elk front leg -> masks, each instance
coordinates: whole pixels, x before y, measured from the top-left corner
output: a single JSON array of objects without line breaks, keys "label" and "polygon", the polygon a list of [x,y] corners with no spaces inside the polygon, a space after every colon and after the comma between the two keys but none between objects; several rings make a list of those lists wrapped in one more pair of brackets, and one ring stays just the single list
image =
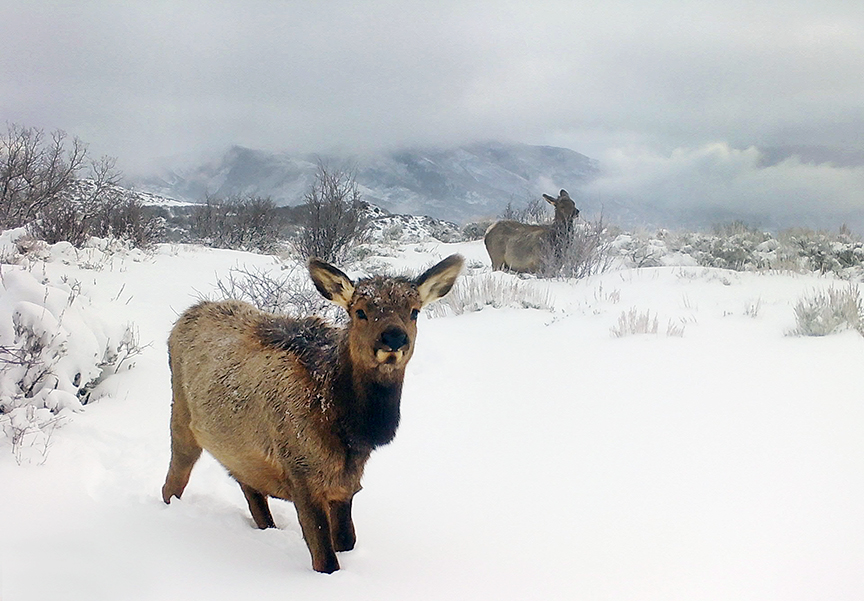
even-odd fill
[{"label": "elk front leg", "polygon": [[305,490],[294,495],[294,502],[305,541],[312,557],[312,564],[315,571],[326,573],[331,573],[339,569],[339,564],[335,552],[332,539],[326,505],[314,498]]},{"label": "elk front leg", "polygon": [[351,550],[355,547],[356,536],[351,514],[352,504],[352,498],[347,500],[331,501],[329,507],[330,524],[334,548],[338,552]]}]

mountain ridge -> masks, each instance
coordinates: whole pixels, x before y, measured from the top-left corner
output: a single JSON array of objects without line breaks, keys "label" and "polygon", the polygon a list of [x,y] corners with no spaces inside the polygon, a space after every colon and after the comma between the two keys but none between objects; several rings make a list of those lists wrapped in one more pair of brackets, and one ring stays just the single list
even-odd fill
[{"label": "mountain ridge", "polygon": [[166,170],[161,174],[133,182],[137,188],[160,195],[198,203],[208,196],[225,197],[250,194],[272,198],[280,206],[301,204],[305,193],[313,183],[319,164],[353,173],[364,199],[395,213],[428,215],[440,219],[463,222],[498,215],[509,202],[520,204],[544,192],[557,192],[561,187],[576,191],[599,174],[599,165],[595,160],[569,149],[513,143],[487,142],[446,149],[412,148],[364,155],[342,156],[272,152],[233,146],[218,159],[187,169]]}]

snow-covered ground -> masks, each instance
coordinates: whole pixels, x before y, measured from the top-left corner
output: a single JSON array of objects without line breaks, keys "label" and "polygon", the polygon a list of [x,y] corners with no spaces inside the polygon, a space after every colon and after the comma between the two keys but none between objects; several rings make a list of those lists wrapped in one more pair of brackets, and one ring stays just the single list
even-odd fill
[{"label": "snow-covered ground", "polygon": [[[47,456],[18,465],[8,439],[0,439],[0,597],[3,601],[231,599],[388,599],[856,600],[864,597],[864,337],[853,331],[817,339],[786,335],[795,325],[793,306],[801,296],[837,283],[815,275],[741,273],[697,267],[664,267],[614,271],[575,282],[519,281],[548,295],[551,309],[493,308],[442,317],[421,317],[417,350],[405,376],[401,427],[393,443],[374,452],[353,508],[359,541],[354,551],[340,554],[341,571],[331,575],[314,573],[292,504],[271,500],[277,530],[255,530],[240,489],[206,453],[196,467],[183,499],[166,506],[158,494],[169,462],[170,387],[165,340],[176,317],[234,266],[280,269],[273,257],[166,244],[151,255],[119,252],[90,259],[56,253],[28,270],[39,282],[74,282],[89,311],[113,327],[136,323],[143,352],[97,387],[82,412],[64,412],[65,425],[52,431]],[[482,243],[407,245],[376,262],[415,270],[453,252],[463,252],[471,266],[466,278],[487,278],[488,262]],[[658,318],[658,334],[613,336],[621,315],[632,310]],[[1,265],[5,277],[20,267]]]}]

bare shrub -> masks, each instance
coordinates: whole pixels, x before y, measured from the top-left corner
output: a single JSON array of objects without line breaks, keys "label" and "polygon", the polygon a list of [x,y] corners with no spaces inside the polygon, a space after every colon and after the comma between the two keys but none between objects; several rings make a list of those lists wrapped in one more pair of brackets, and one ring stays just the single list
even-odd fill
[{"label": "bare shrub", "polygon": [[128,241],[136,248],[147,248],[161,240],[164,234],[165,226],[165,220],[147,212],[142,202],[132,195],[127,195],[123,201],[109,209],[104,215],[107,225],[107,231],[109,236]]},{"label": "bare shrub", "polygon": [[[628,311],[622,312],[619,317],[617,325],[611,328],[611,332],[614,337],[622,337],[630,335],[643,334],[657,334],[659,325],[657,315],[652,316],[650,311],[638,312],[634,307]],[[683,335],[683,328],[680,333]]]},{"label": "bare shrub", "polygon": [[527,224],[547,224],[552,222],[553,218],[547,208],[547,204],[542,198],[531,195],[524,206],[520,208],[514,207],[512,201],[509,201],[499,218],[503,220],[511,220]]},{"label": "bare shrub", "polygon": [[304,270],[295,265],[275,275],[264,269],[247,266],[232,268],[226,277],[218,280],[216,284],[217,291],[216,296],[220,299],[232,299],[246,301],[263,311],[285,314],[296,318],[314,315],[322,316],[334,322],[344,321],[345,313],[341,308],[326,300],[319,294]]},{"label": "bare shrub", "polygon": [[[121,174],[116,168],[116,159],[107,156],[90,163],[90,179],[79,179],[77,174],[85,168],[86,146],[75,137],[68,148],[66,134],[61,131],[53,132],[49,140],[41,130],[10,125],[4,137],[0,138],[0,228],[27,226],[33,235],[49,243],[67,241],[80,248],[92,236],[113,236],[126,237],[139,246],[150,243],[158,232],[155,224],[144,219],[140,212],[129,212],[132,202],[127,197],[129,193],[118,186]],[[134,224],[128,223],[133,217],[138,221]],[[126,209],[117,213],[118,208]]]},{"label": "bare shrub", "polygon": [[555,306],[548,288],[539,288],[530,282],[521,281],[510,275],[486,272],[475,276],[464,276],[454,287],[449,294],[427,307],[427,312],[430,317],[443,317],[449,315],[458,315],[468,312],[479,311],[486,307],[501,308],[508,307],[553,310]]},{"label": "bare shrub", "polygon": [[315,257],[330,263],[342,262],[351,247],[364,241],[366,236],[369,221],[364,214],[364,206],[354,174],[350,172],[331,168],[323,163],[319,163],[314,183],[304,197],[306,214],[302,220],[300,231],[292,243],[293,248],[304,259]]},{"label": "bare shrub", "polygon": [[670,319],[667,324],[666,335],[668,337],[683,337],[685,330],[687,322],[683,319],[676,323]]},{"label": "bare shrub", "polygon": [[0,431],[10,443],[13,456],[18,464],[35,463],[42,465],[46,461],[54,429],[64,421],[65,416],[55,414],[44,407],[40,408],[27,404],[4,411],[0,411]]},{"label": "bare shrub", "polygon": [[759,315],[761,310],[762,304],[761,298],[758,298],[754,301],[748,301],[745,306],[744,315],[753,318],[757,318]]},{"label": "bare shrub", "polygon": [[[106,368],[112,368],[112,373],[119,373],[120,369],[125,365],[127,370],[133,368],[135,364],[131,360],[143,353],[145,349],[151,346],[152,343],[142,344],[140,338],[140,334],[137,326],[132,323],[128,323],[125,328],[123,334],[117,342],[112,344],[110,340],[106,346],[106,350],[102,362],[98,365],[103,371],[103,377],[106,372]],[[91,389],[99,381],[95,379],[91,384]]]},{"label": "bare shrub", "polygon": [[190,229],[193,236],[201,242],[215,247],[264,252],[271,252],[278,247],[283,220],[272,199],[253,196],[235,197],[223,199],[208,196],[203,204],[195,207],[190,219]]},{"label": "bare shrub", "polygon": [[859,290],[857,285],[850,284],[846,288],[838,289],[832,286],[824,291],[817,291],[800,299],[794,308],[797,327],[789,333],[796,336],[823,336],[841,332],[850,329],[855,330],[864,335],[864,310]]},{"label": "bare shrub", "polygon": [[79,248],[90,238],[90,230],[89,223],[83,217],[79,208],[68,202],[61,202],[49,205],[44,208],[38,221],[31,224],[28,229],[36,237],[43,240],[49,244],[66,241]]},{"label": "bare shrub", "polygon": [[30,224],[28,229],[35,236],[51,244],[67,241],[80,249],[93,236],[126,240],[136,247],[148,247],[161,237],[165,223],[156,216],[147,214],[140,199],[131,192],[117,185],[122,174],[115,168],[116,160],[110,157],[103,157],[100,161],[91,163],[91,178],[73,181],[60,192],[54,200],[41,208],[37,215],[38,219]]},{"label": "bare shrub", "polygon": [[584,221],[574,225],[569,239],[559,246],[548,243],[544,249],[543,262],[543,274],[551,277],[572,278],[578,279],[606,272],[611,266],[613,261],[612,250],[612,241],[607,234],[605,225],[601,216],[597,221]]},{"label": "bare shrub", "polygon": [[202,204],[195,207],[190,217],[190,233],[201,242],[218,247],[227,247],[227,240],[228,232],[230,211],[226,201],[207,195]]}]

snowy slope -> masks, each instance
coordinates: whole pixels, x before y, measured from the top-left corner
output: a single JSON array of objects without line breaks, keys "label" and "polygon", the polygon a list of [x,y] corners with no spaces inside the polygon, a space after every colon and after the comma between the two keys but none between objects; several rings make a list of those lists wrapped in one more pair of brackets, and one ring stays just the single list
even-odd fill
[{"label": "snowy slope", "polygon": [[[111,255],[97,271],[91,262],[53,260],[30,269],[48,279],[74,278],[107,323],[136,323],[146,347],[133,369],[109,378],[93,395],[99,398],[54,432],[45,464],[17,465],[5,441],[0,446],[0,600],[228,599],[707,599],[860,600],[864,595],[864,399],[861,377],[864,338],[853,332],[822,338],[786,337],[794,322],[792,307],[801,295],[835,283],[820,276],[742,273],[692,266],[616,271],[576,282],[519,281],[547,293],[554,310],[501,308],[437,318],[421,317],[417,350],[406,375],[401,426],[394,443],[373,453],[355,508],[357,549],[339,555],[343,570],[329,576],[313,573],[292,504],[271,501],[278,530],[255,530],[239,488],[206,454],[196,467],[183,500],[164,505],[158,495],[168,464],[170,390],[165,341],[175,317],[236,265],[279,269],[272,257],[167,244],[150,257]],[[416,270],[452,252],[463,252],[471,266],[468,278],[484,278],[489,263],[481,243],[407,245],[376,264]],[[659,334],[614,337],[611,330],[631,307],[658,316]],[[666,335],[670,323],[684,335]]]}]

